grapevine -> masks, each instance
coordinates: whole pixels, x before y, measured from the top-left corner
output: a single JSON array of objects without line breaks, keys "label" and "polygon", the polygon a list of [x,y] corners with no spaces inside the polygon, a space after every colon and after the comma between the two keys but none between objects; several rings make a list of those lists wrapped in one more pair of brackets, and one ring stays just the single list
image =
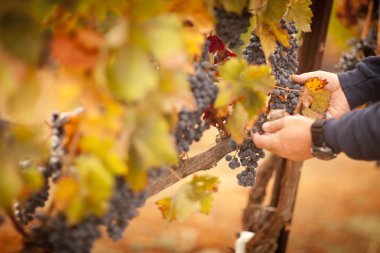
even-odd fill
[{"label": "grapevine", "polygon": [[[200,1],[196,8],[185,8],[175,0],[163,1],[153,5],[149,0],[76,3],[47,3],[35,0],[22,4],[5,4],[0,13],[0,54],[1,92],[0,129],[0,154],[3,159],[0,174],[0,191],[5,193],[0,200],[0,226],[7,218],[22,236],[23,252],[90,253],[95,241],[101,237],[102,226],[110,239],[119,240],[130,222],[152,193],[151,186],[159,186],[154,193],[167,187],[174,176],[176,181],[197,171],[209,169],[225,156],[231,169],[245,168],[236,175],[239,186],[255,186],[257,165],[265,156],[264,151],[256,147],[251,138],[251,131],[262,133],[262,126],[271,110],[282,109],[292,114],[298,99],[300,87],[290,82],[290,75],[297,70],[297,41],[294,34],[298,32],[294,22],[284,23],[266,4],[252,10],[252,1],[228,3],[224,2]],[[192,181],[183,186],[181,194],[160,201],[162,214],[169,221],[186,219],[176,203],[180,195],[191,205],[189,209],[207,214],[210,210],[212,195],[217,190],[218,178],[206,176],[195,176]],[[185,155],[210,127],[217,127],[216,144],[199,156],[189,158]],[[283,28],[278,33],[266,38],[258,32],[268,28],[268,24]],[[285,29],[290,38],[290,47],[286,47],[277,41]],[[250,27],[255,27],[242,54],[232,50],[241,50]],[[284,19],[294,3],[289,3],[280,10]],[[275,52],[266,52],[268,42],[277,45]],[[267,112],[264,98],[269,91],[270,99]],[[48,94],[54,94],[54,99],[43,99]],[[198,161],[199,157],[206,157],[208,161]],[[274,79],[272,74],[278,82],[274,90]],[[189,168],[195,163],[199,168]]]},{"label": "grapevine", "polygon": [[364,39],[360,39],[358,40],[354,38],[350,39],[347,43],[350,49],[341,56],[337,65],[335,66],[337,70],[343,72],[353,70],[360,61],[367,57],[376,55],[375,51],[377,47],[377,34],[374,30],[370,30],[370,31]]}]

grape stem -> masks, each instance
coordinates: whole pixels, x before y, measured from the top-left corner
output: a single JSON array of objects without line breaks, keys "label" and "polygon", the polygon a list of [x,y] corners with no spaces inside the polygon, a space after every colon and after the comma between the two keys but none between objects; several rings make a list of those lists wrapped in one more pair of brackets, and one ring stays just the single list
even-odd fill
[{"label": "grape stem", "polygon": [[19,223],[14,215],[14,211],[13,213],[12,209],[7,209],[6,213],[9,217],[14,227],[18,232],[18,233],[22,235],[24,239],[28,239],[30,237],[29,235],[22,225]]}]

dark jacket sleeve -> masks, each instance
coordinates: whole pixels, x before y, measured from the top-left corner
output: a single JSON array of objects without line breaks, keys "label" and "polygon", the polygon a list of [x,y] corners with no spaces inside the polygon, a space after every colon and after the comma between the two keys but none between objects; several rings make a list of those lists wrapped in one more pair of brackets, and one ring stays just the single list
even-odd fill
[{"label": "dark jacket sleeve", "polygon": [[380,160],[380,101],[364,109],[352,111],[346,114],[339,119],[331,119],[326,122],[324,135],[326,143],[337,153],[343,152],[353,159],[364,160]]},{"label": "dark jacket sleeve", "polygon": [[359,63],[354,70],[338,74],[338,77],[343,90],[349,103],[351,109],[368,102],[376,102],[380,100],[380,56],[374,56],[372,57],[368,57]]}]

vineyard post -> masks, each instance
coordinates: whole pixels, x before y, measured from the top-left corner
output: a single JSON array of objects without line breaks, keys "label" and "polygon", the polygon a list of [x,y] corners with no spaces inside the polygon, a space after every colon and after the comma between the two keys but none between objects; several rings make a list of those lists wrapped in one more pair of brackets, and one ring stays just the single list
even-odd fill
[{"label": "vineyard post", "polygon": [[[284,253],[286,249],[290,227],[299,181],[302,162],[296,162],[281,158],[280,162],[274,163],[270,173],[275,172],[275,180],[269,207],[263,207],[259,202],[251,203],[262,190],[255,187],[251,189],[249,200],[243,216],[243,225],[244,229],[250,229],[257,233],[248,244],[248,252],[273,253],[271,252]],[[321,65],[325,48],[325,44],[332,7],[333,1],[329,0],[313,0],[311,7],[313,14],[311,28],[312,32],[303,35],[303,44],[299,51],[299,73],[314,71],[319,69]],[[268,169],[268,166],[262,166],[261,171]],[[278,245],[273,245],[275,239]],[[270,181],[266,180],[265,185]]]}]

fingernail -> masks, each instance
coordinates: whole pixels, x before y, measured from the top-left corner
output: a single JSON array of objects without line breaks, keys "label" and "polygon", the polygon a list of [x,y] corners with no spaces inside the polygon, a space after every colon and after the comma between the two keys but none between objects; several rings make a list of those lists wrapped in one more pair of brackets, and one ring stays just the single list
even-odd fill
[{"label": "fingernail", "polygon": [[267,122],[262,125],[262,129],[265,131],[269,129],[270,125],[270,124],[271,123]]}]

